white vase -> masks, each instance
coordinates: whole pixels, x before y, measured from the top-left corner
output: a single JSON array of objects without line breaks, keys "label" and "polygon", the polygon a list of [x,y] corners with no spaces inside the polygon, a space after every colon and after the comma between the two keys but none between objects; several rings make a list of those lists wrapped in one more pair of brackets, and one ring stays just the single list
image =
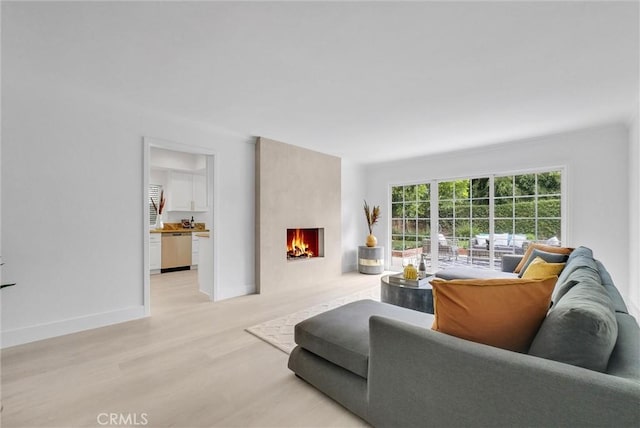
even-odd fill
[{"label": "white vase", "polygon": [[163,229],[164,225],[163,221],[162,214],[158,214],[156,218],[156,223],[155,228],[158,229]]}]

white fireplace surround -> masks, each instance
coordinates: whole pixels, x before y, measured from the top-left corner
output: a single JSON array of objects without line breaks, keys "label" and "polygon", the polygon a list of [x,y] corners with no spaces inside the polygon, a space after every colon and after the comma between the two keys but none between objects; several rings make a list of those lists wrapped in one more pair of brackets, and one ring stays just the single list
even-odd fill
[{"label": "white fireplace surround", "polygon": [[[340,276],[342,267],[341,220],[341,159],[336,157],[260,137],[256,144],[256,288],[259,293],[311,285],[320,281],[330,280]],[[287,259],[283,246],[287,229],[306,229],[316,228],[323,229],[324,257],[311,257],[303,261]]]}]

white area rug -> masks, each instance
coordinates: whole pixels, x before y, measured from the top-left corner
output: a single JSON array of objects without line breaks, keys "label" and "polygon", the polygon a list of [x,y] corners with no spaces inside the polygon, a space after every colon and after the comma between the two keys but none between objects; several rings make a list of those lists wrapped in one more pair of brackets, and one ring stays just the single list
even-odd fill
[{"label": "white area rug", "polygon": [[292,351],[295,346],[294,337],[294,326],[301,321],[321,313],[338,307],[354,301],[368,299],[380,301],[380,285],[369,289],[336,299],[272,320],[247,328],[246,331],[288,354]]}]

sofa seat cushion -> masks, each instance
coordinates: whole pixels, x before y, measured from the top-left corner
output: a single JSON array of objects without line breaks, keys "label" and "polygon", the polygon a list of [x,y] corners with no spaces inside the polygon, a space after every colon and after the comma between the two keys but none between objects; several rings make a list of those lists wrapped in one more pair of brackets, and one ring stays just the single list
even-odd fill
[{"label": "sofa seat cushion", "polygon": [[490,269],[486,269],[462,266],[452,266],[441,270],[435,273],[435,277],[438,278],[447,280],[462,279],[484,279],[507,278],[513,279],[518,277],[518,275],[510,272],[504,272]]},{"label": "sofa seat cushion", "polygon": [[433,323],[434,319],[433,315],[370,300],[359,300],[320,314],[299,323],[295,326],[295,342],[303,348],[363,378],[367,378],[368,374],[369,344],[369,318],[374,315],[391,318],[428,329]]}]

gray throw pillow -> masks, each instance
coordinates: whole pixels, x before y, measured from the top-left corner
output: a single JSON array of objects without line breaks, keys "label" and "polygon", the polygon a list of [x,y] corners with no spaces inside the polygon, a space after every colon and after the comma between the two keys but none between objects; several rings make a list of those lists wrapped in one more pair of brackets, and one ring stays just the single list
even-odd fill
[{"label": "gray throw pillow", "polygon": [[536,249],[534,249],[530,255],[528,259],[520,271],[518,275],[521,279],[527,268],[536,257],[542,258],[545,262],[550,263],[565,263],[569,256],[565,254],[561,254],[546,252]]},{"label": "gray throw pillow", "polygon": [[530,347],[528,354],[601,372],[606,372],[609,359],[617,339],[618,327],[612,302],[602,285],[588,281],[579,283],[570,289],[566,294],[548,313]]}]

